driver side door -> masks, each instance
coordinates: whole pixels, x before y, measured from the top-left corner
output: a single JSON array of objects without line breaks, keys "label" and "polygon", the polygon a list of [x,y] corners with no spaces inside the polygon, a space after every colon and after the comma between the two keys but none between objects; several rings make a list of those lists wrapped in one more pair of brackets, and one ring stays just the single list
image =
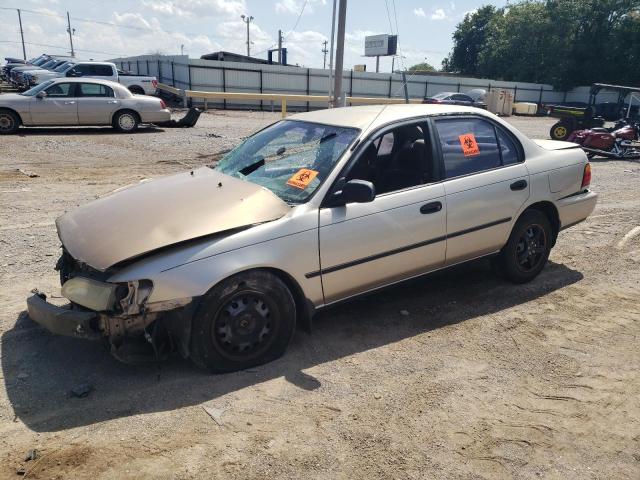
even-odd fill
[{"label": "driver side door", "polygon": [[[371,202],[321,208],[319,215],[320,260],[323,291],[326,304],[436,269],[444,264],[446,249],[446,205],[444,187],[437,179],[433,165],[434,157],[427,122],[420,122],[387,129],[363,144],[344,176],[344,180],[357,179],[370,181],[382,191]],[[394,171],[403,168],[408,145],[402,145],[401,128],[420,128],[423,138],[408,141],[423,143],[424,155],[416,160],[423,165],[425,176],[414,168],[406,170],[408,180],[388,192],[384,186],[393,165]],[[390,132],[394,143],[388,154]]]},{"label": "driver side door", "polygon": [[70,82],[68,83],[56,83],[44,90],[47,96],[43,98],[33,97],[30,101],[30,112],[31,120],[33,125],[78,125],[78,118],[77,99],[75,96],[75,83]]}]

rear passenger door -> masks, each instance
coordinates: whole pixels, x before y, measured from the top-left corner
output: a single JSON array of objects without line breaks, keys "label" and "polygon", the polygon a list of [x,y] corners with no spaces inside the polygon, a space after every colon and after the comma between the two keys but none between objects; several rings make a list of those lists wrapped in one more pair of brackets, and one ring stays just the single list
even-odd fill
[{"label": "rear passenger door", "polygon": [[446,263],[451,264],[498,251],[506,243],[516,216],[529,196],[529,175],[525,165],[522,148],[517,139],[499,125],[487,119],[473,116],[436,119],[435,123],[440,147],[446,199],[447,223],[447,242]]},{"label": "rear passenger door", "polygon": [[115,111],[119,106],[119,102],[115,97],[113,89],[108,86],[96,83],[78,83],[76,88],[78,105],[78,117],[80,125],[103,125],[110,124],[112,116]]}]

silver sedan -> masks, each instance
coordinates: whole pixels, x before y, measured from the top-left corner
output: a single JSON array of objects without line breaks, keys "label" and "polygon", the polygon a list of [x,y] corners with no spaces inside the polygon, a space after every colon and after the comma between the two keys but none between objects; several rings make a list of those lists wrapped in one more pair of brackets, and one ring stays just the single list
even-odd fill
[{"label": "silver sedan", "polygon": [[152,356],[172,348],[213,372],[227,372],[267,362],[283,354],[298,324],[309,326],[314,312],[340,301],[405,280],[480,257],[490,257],[497,273],[516,283],[532,281],[543,269],[560,231],[586,219],[595,207],[597,195],[589,189],[591,168],[584,152],[575,144],[545,140],[532,141],[498,117],[480,109],[447,105],[394,105],[339,108],[295,115],[259,131],[213,165],[124,188],[63,215],[56,222],[63,253],[58,265],[64,297],[72,303],[70,308],[56,307],[41,293],[28,299],[29,316],[53,332],[80,338],[107,339],[116,358],[131,361],[130,341],[139,341]]},{"label": "silver sedan", "polygon": [[154,97],[133,94],[125,87],[116,82],[85,78],[63,78],[47,81],[21,94],[8,94],[0,95],[0,135],[16,133],[21,125],[26,126],[95,126],[110,125],[119,132],[129,133],[135,131],[140,123],[157,123],[170,120],[170,112],[162,100]]}]

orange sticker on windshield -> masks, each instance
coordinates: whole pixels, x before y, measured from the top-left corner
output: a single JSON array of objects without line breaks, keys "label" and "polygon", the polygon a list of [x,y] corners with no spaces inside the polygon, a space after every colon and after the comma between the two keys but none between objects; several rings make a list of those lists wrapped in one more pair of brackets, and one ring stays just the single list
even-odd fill
[{"label": "orange sticker on windshield", "polygon": [[313,170],[307,169],[301,169],[296,173],[287,181],[287,185],[300,189],[304,190],[313,180],[317,176],[319,172]]},{"label": "orange sticker on windshield", "polygon": [[474,135],[470,133],[467,134],[461,135],[460,134],[459,138],[462,148],[464,156],[474,156],[480,153],[479,147],[476,140]]}]

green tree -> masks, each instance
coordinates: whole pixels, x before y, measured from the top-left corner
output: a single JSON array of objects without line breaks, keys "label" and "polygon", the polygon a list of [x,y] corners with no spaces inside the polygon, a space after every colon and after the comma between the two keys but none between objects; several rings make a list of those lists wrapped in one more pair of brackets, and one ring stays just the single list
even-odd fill
[{"label": "green tree", "polygon": [[453,35],[454,47],[449,57],[444,60],[442,64],[443,70],[453,72],[469,75],[477,75],[478,58],[482,49],[486,46],[486,36],[487,28],[490,22],[496,15],[498,11],[494,6],[488,5],[480,8],[475,12],[466,14],[463,21],[457,25],[456,29]]},{"label": "green tree", "polygon": [[434,67],[430,64],[426,62],[422,62],[424,63],[419,63],[409,67],[408,71],[416,72],[419,71],[427,71],[431,72],[432,71],[436,71],[435,67]]}]

